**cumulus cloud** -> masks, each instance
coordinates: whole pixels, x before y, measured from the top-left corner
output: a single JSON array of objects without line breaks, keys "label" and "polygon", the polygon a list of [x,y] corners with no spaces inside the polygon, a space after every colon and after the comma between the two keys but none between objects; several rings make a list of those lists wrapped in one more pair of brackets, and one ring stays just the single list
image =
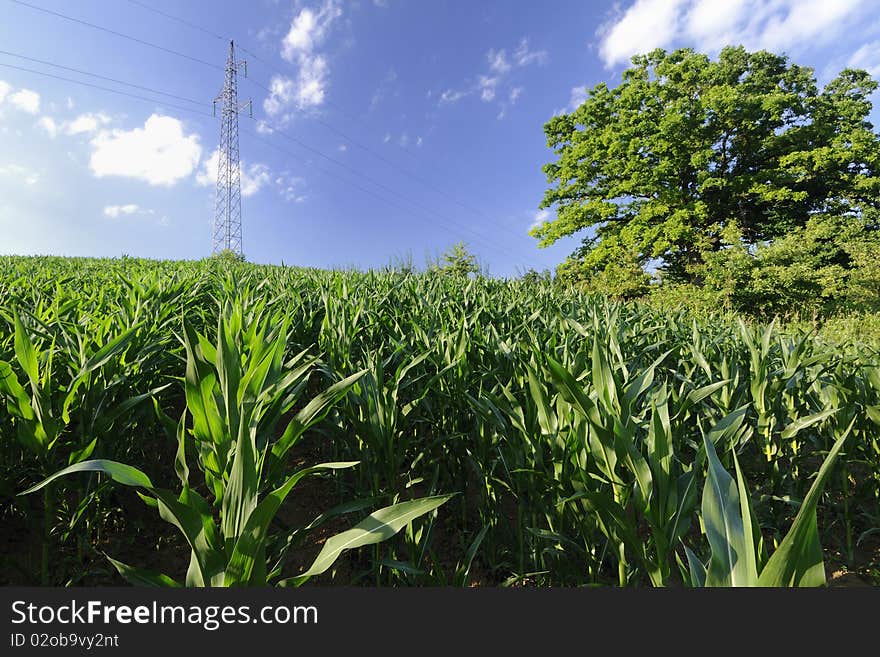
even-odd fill
[{"label": "cumulus cloud", "polygon": [[329,81],[329,69],[326,57],[317,50],[324,42],[333,24],[343,13],[338,0],[326,0],[317,8],[304,7],[294,17],[286,34],[281,41],[281,54],[284,59],[297,66],[297,73],[295,77],[279,75],[273,76],[270,85],[270,94],[264,101],[263,105],[266,112],[272,116],[281,115],[294,108],[301,110],[320,106],[324,102]]},{"label": "cumulus cloud", "polygon": [[542,209],[533,214],[533,220],[529,228],[529,230],[539,227],[547,221],[551,221],[551,211],[548,209]]},{"label": "cumulus cloud", "polygon": [[102,113],[85,113],[76,117],[71,121],[65,124],[65,130],[68,134],[73,135],[85,133],[93,133],[99,130],[103,126],[110,122],[110,117]]},{"label": "cumulus cloud", "polygon": [[302,58],[295,78],[276,74],[270,80],[270,93],[263,103],[264,110],[271,116],[275,117],[284,114],[294,108],[301,110],[317,107],[323,104],[326,95],[327,81],[329,71],[326,60],[322,55],[310,55]]},{"label": "cumulus cloud", "polygon": [[58,132],[58,127],[56,123],[52,117],[47,116],[43,116],[38,120],[37,125],[39,127],[44,131],[52,138],[56,136]]},{"label": "cumulus cloud", "polygon": [[117,218],[121,215],[129,215],[141,212],[143,212],[139,206],[135,204],[126,204],[124,205],[113,205],[105,206],[103,210],[104,215],[111,218]]},{"label": "cumulus cloud", "polygon": [[96,177],[114,176],[127,177],[144,181],[152,185],[170,186],[192,174],[198,164],[202,150],[197,134],[185,134],[183,123],[173,117],[153,114],[146,121],[143,127],[128,131],[120,130],[101,131],[91,140],[92,150],[89,166]]},{"label": "cumulus cloud", "polygon": [[110,117],[102,113],[87,113],[77,116],[73,120],[63,122],[59,124],[55,119],[49,116],[43,116],[38,120],[37,125],[51,137],[53,137],[62,132],[68,135],[91,134],[96,132],[111,121]]},{"label": "cumulus cloud", "polygon": [[40,95],[35,91],[28,89],[22,89],[8,95],[8,100],[13,106],[22,111],[31,114],[35,114],[39,113],[40,107]]},{"label": "cumulus cloud", "polygon": [[295,100],[300,109],[319,106],[324,102],[327,84],[328,70],[326,59],[321,55],[315,55],[304,58],[300,64],[297,78]]},{"label": "cumulus cloud", "polygon": [[297,56],[303,53],[310,53],[325,40],[332,23],[342,15],[342,10],[337,0],[326,0],[319,9],[304,8],[294,17],[288,32],[282,41],[282,56],[290,62],[294,62]]},{"label": "cumulus cloud", "polygon": [[[271,180],[269,168],[265,164],[259,163],[248,164],[242,161],[240,172],[240,186],[242,196],[247,197],[254,195]],[[216,186],[220,155],[219,149],[215,149],[208,158],[204,160],[196,176],[196,183],[202,186]]]},{"label": "cumulus cloud", "polygon": [[272,134],[276,131],[266,121],[262,120],[257,120],[256,129],[259,134]]},{"label": "cumulus cloud", "polygon": [[11,85],[4,81],[0,79],[0,103],[3,103],[7,96],[11,90]]},{"label": "cumulus cloud", "polygon": [[715,53],[727,45],[743,45],[748,48],[784,51],[799,47],[812,47],[818,42],[831,40],[841,35],[855,17],[855,10],[871,4],[866,0],[635,0],[599,29],[600,42],[599,53],[607,67],[627,62],[632,55],[647,52],[659,47],[691,46],[702,52]]},{"label": "cumulus cloud", "polygon": [[586,85],[582,85],[571,88],[569,104],[562,108],[558,109],[554,112],[554,116],[572,112],[587,100],[587,90]]},{"label": "cumulus cloud", "polygon": [[294,82],[292,79],[278,75],[274,75],[270,81],[270,95],[264,100],[263,105],[265,111],[270,115],[274,116],[280,113],[291,104],[295,93]]}]

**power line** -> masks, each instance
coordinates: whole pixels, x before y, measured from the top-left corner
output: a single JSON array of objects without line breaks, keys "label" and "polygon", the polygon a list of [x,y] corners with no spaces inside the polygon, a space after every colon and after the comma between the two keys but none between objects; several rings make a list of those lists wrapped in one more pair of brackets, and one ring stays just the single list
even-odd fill
[{"label": "power line", "polygon": [[[1,62],[0,66],[55,79],[124,96],[153,104],[158,104],[206,117],[214,118],[213,114],[188,107],[177,105],[135,94],[79,80]],[[450,222],[451,220],[410,200],[391,189],[377,182],[331,157],[307,145],[279,130],[274,130],[279,134],[287,137],[305,149],[351,171],[357,176],[364,178],[372,184],[379,186],[425,212]],[[490,242],[468,227],[452,222],[452,226],[443,222],[436,222],[456,233],[453,226],[458,228],[458,232],[463,230],[474,235],[474,240],[492,250],[518,260],[531,260]],[[382,196],[360,185],[320,167],[313,165],[313,168],[337,181],[347,184],[394,207],[411,214],[412,210]],[[292,156],[296,157],[294,153],[246,129],[242,131],[256,139]]]},{"label": "power line", "polygon": [[[461,202],[422,178],[395,164],[380,154],[345,135],[337,129],[331,128],[329,123],[319,120],[321,124],[338,133],[355,145],[371,154],[386,163],[455,203],[466,210],[490,222],[494,227],[499,228],[517,237],[522,237],[519,233],[501,224],[495,223],[489,215]],[[22,0],[10,0],[14,3],[116,35],[133,41],[219,70],[224,68],[214,64],[139,38],[135,37],[64,14],[33,5]],[[140,1],[130,0],[129,1],[148,10],[154,11],[173,20],[177,20],[194,28],[204,31],[212,36],[223,38],[221,36],[199,27],[186,20],[148,6]],[[269,89],[263,85],[251,79],[252,83],[270,93]],[[337,161],[342,166],[346,166]]]},{"label": "power line", "polygon": [[48,61],[30,57],[8,51],[0,50],[0,54],[17,58],[78,73],[84,75],[126,86],[184,101],[200,105],[205,105],[204,101],[196,100],[174,94],[161,91],[147,87],[123,81],[118,79],[105,76]]},{"label": "power line", "polygon": [[[225,41],[230,41],[231,37],[218,34],[186,19],[151,6],[139,0],[128,0],[128,2],[146,10],[153,12],[169,19],[180,23],[214,38]],[[272,64],[258,55],[245,48],[236,42],[237,49],[247,54],[251,57],[272,67]]]},{"label": "power line", "polygon": [[[342,107],[329,99],[325,99],[325,104],[334,109],[350,120],[352,120],[372,130],[376,130],[376,126],[366,121],[361,117],[346,110]],[[421,156],[411,149],[398,143],[397,147],[412,157],[417,159]]]},{"label": "power line", "polygon": [[213,114],[207,112],[203,112],[192,108],[168,103],[164,101],[122,91],[98,85],[83,81],[56,75],[28,68],[0,62],[0,66],[64,81],[108,92],[117,94],[160,105],[213,118]]},{"label": "power line", "polygon": [[109,28],[92,23],[58,12],[54,11],[28,3],[21,0],[10,0],[11,2],[67,20],[109,33],[162,51],[171,54],[205,65],[218,70],[223,70],[223,67],[201,59],[165,47]]},{"label": "power line", "polygon": [[[461,229],[475,235],[480,239],[483,239],[481,235],[466,225],[457,222],[407,197],[370,176],[362,173],[348,164],[330,156],[272,125],[268,125],[271,130],[296,144],[302,148],[318,156],[329,161],[363,179],[379,188],[409,204],[423,212],[452,223]],[[521,259],[523,255],[518,255],[508,249],[504,249],[508,255]]]},{"label": "power line", "polygon": [[[329,123],[316,116],[311,116],[312,120],[316,121],[327,129],[391,167],[419,183],[465,210],[489,222],[493,225],[516,237],[521,237],[521,234],[502,224],[498,224],[490,215],[461,201],[424,178],[397,164],[380,153],[353,138]],[[153,12],[219,39],[226,38],[178,16],[173,15],[148,5],[138,0],[127,0],[132,4]],[[254,53],[239,45],[238,49],[270,66],[271,64]],[[271,94],[271,89],[251,78],[245,78],[252,84]],[[326,103],[351,118],[355,118],[340,107],[326,99]],[[403,148],[415,156],[409,149]]]},{"label": "power line", "polygon": [[[138,0],[128,0],[128,2],[148,11],[153,12],[169,19],[180,23],[214,38],[226,41],[230,40],[230,37],[218,34],[199,25],[181,17],[158,9]],[[371,125],[356,115],[350,113],[340,106],[326,98],[325,103],[348,118],[357,122],[371,129],[376,129]],[[236,41],[238,49],[252,58],[270,67],[275,65],[253,51],[246,48]],[[418,157],[418,154],[405,146],[399,145],[400,149],[414,157]]]},{"label": "power line", "polygon": [[[412,215],[412,209],[406,207],[397,202],[356,183],[311,162],[309,169],[323,174],[336,181],[342,182],[392,207]],[[490,242],[478,234],[468,229],[474,236],[472,240],[497,253],[519,260],[523,260],[522,256]],[[298,157],[294,152],[269,140],[246,128],[241,128],[242,132],[249,135],[250,137],[292,157]],[[455,228],[442,222],[436,222],[440,225],[448,229],[452,232],[456,232]],[[458,232],[463,229],[459,225]],[[530,259],[525,259],[527,263]]]},{"label": "power line", "polygon": [[[522,235],[504,225],[495,223],[490,216],[459,201],[452,196],[429,181],[399,165],[338,129],[318,117],[311,117],[316,121],[344,139],[367,152],[374,157],[438,194],[466,210],[487,220],[490,224],[507,232],[516,237],[522,237]],[[251,83],[270,93],[270,89],[258,82],[251,79]]]},{"label": "power line", "polygon": [[203,33],[213,37],[224,41],[228,41],[228,38],[213,32],[197,24],[191,22],[183,18],[170,14],[159,9],[148,5],[138,0],[127,0],[132,4],[170,19],[177,21]]}]

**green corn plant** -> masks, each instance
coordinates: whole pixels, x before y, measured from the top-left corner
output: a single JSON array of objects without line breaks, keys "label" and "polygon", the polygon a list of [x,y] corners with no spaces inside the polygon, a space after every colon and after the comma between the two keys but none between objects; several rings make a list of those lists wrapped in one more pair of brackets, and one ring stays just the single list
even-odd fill
[{"label": "green corn plant", "polygon": [[[182,487],[179,494],[154,485],[144,472],[132,466],[106,459],[86,460],[63,469],[22,493],[27,494],[42,489],[59,477],[79,472],[101,472],[120,484],[137,488],[142,498],[182,533],[192,552],[184,584],[188,586],[263,586],[282,575],[280,566],[271,567],[266,548],[272,522],[281,505],[299,481],[315,472],[353,467],[357,462],[327,462],[288,473],[284,465],[287,454],[309,428],[319,422],[364,372],[358,372],[321,392],[294,414],[279,437],[275,424],[298,403],[314,361],[302,353],[285,363],[288,329],[287,320],[262,315],[263,303],[246,310],[242,302],[227,303],[219,317],[215,345],[184,322],[183,340],[187,356],[185,386],[187,407],[176,427],[178,450],[174,466]],[[300,575],[278,583],[297,585],[327,570],[343,551],[385,540],[419,516],[432,512],[451,496],[434,496],[381,508],[351,529],[328,540],[310,568]],[[110,558],[119,573],[134,583],[179,587],[180,582],[166,574],[148,571]],[[190,484],[189,447],[194,449],[207,498]]]},{"label": "green corn plant", "polygon": [[[661,387],[649,398],[646,393],[652,386],[655,370],[667,354],[662,354],[638,376],[627,381],[625,369],[615,373],[595,338],[592,353],[592,391],[589,395],[572,374],[557,361],[548,358],[550,373],[560,394],[586,423],[586,440],[591,458],[586,460],[596,468],[598,477],[583,476],[578,491],[564,502],[578,504],[599,519],[599,529],[614,546],[618,567],[618,583],[623,587],[628,581],[629,553],[646,571],[653,585],[662,586],[669,580],[674,547],[689,528],[689,518],[696,501],[693,470],[677,455],[667,402],[668,392]],[[697,403],[718,388],[717,383],[692,392],[685,400],[690,404]],[[647,539],[638,531],[643,522],[649,529]],[[738,425],[728,428],[736,432]]]},{"label": "green corn plant", "polygon": [[[681,544],[698,520],[707,456],[702,437],[708,433],[722,465],[734,474],[734,452],[750,483],[763,526],[788,526],[791,505],[805,498],[817,468],[816,455],[828,453],[843,428],[856,421],[826,487],[821,544],[853,558],[878,528],[880,354],[864,334],[844,339],[780,321],[769,325],[727,314],[658,309],[655,299],[618,303],[553,281],[480,278],[466,281],[417,273],[338,271],[212,262],[0,257],[0,354],[48,434],[62,424],[48,458],[41,459],[18,434],[38,432],[10,376],[0,398],[0,523],[36,520],[41,505],[13,504],[14,493],[80,459],[134,465],[177,501],[202,499],[214,522],[225,570],[232,543],[243,539],[235,508],[261,503],[299,468],[304,445],[295,436],[320,437],[321,461],[360,464],[333,477],[332,493],[344,500],[314,521],[289,523],[283,511],[270,523],[264,543],[266,582],[295,581],[283,567],[311,531],[328,519],[456,489],[466,494],[400,529],[397,539],[361,553],[355,582],[460,584],[472,580],[550,585],[673,583],[691,575]],[[93,471],[50,484],[54,521],[47,559],[54,581],[81,581],[102,571],[74,554],[60,522],[88,509],[71,536],[113,541],[106,552],[125,561],[123,539],[110,528],[119,515],[112,477]],[[16,313],[38,355],[38,372],[48,405],[36,398],[16,351]],[[178,484],[169,460],[166,477],[154,458],[165,448],[162,424],[176,446],[184,409],[182,454],[188,478]],[[234,468],[239,443],[255,434],[254,463],[262,463],[255,495]],[[63,417],[65,401],[83,367],[109,342],[130,328],[135,330],[127,344],[79,382]],[[153,402],[116,416],[122,403],[153,391]],[[217,308],[237,306],[241,321],[222,311],[228,335],[220,339]],[[286,342],[279,365],[272,344]],[[368,371],[346,388],[349,373]],[[137,487],[158,509],[157,495]],[[548,357],[572,377],[555,372]]]},{"label": "green corn plant", "polygon": [[[61,384],[54,378],[57,367],[54,361],[57,351],[55,340],[45,350],[36,347],[17,313],[14,316],[14,350],[17,362],[25,375],[24,386],[20,383],[11,364],[0,359],[0,399],[5,400],[8,413],[12,416],[18,441],[35,457],[42,475],[46,476],[63,462],[76,463],[88,458],[95,449],[97,438],[82,432],[72,432],[67,429],[71,423],[71,413],[77,414],[83,404],[82,390],[88,387],[88,382],[99,376],[101,368],[109,361],[124,351],[133,334],[133,329],[120,334],[94,350],[73,366],[70,380]],[[46,486],[43,496],[43,515],[40,581],[44,585],[49,583],[49,554],[56,496],[54,487]],[[110,422],[126,413],[149,395],[143,395],[115,405],[108,403],[102,417],[105,422]],[[62,352],[62,356],[71,357],[70,353]]]},{"label": "green corn plant", "polygon": [[795,587],[823,586],[826,581],[816,515],[817,504],[837,458],[850,432],[852,424],[839,436],[824,460],[789,530],[769,559],[763,560],[763,540],[756,520],[747,486],[735,452],[732,452],[736,474],[736,482],[720,463],[711,436],[705,435],[703,440],[708,467],[702,502],[702,520],[711,553],[707,566],[685,545],[692,585],[699,587]]}]

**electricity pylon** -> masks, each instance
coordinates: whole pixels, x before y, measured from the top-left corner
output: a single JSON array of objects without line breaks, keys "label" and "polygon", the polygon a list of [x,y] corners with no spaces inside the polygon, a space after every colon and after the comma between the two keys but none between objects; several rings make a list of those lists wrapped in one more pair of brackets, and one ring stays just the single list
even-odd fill
[{"label": "electricity pylon", "polygon": [[212,251],[216,254],[227,250],[241,256],[242,252],[240,169],[238,115],[246,108],[253,117],[251,100],[239,105],[237,97],[237,75],[240,66],[247,77],[247,66],[245,61],[236,63],[235,58],[234,43],[230,40],[230,47],[225,69],[225,79],[223,89],[214,101],[214,113],[216,117],[217,103],[221,106],[220,118],[221,122],[217,180],[215,214],[213,228]]}]

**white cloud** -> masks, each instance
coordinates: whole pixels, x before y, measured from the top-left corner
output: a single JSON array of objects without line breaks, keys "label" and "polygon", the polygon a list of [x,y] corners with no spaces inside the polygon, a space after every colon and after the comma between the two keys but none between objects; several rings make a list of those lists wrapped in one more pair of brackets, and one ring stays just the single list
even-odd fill
[{"label": "white cloud", "polygon": [[439,102],[441,105],[454,104],[462,98],[466,96],[469,92],[451,89],[448,89],[441,93]]},{"label": "white cloud", "polygon": [[548,209],[541,209],[534,214],[532,223],[529,228],[530,230],[540,226],[547,221],[551,220],[551,211]]},{"label": "white cloud", "polygon": [[572,87],[569,105],[570,109],[575,109],[585,102],[588,96],[587,91],[585,86]]},{"label": "white cloud", "polygon": [[478,85],[481,100],[485,102],[491,102],[495,97],[496,93],[496,89],[499,79],[498,77],[489,77],[480,75],[478,81]]},{"label": "white cloud", "polygon": [[92,149],[90,168],[96,177],[115,176],[129,177],[144,181],[152,185],[172,185],[191,174],[198,164],[202,151],[197,134],[186,135],[181,121],[172,117],[153,114],[146,121],[143,128],[136,128],[130,131],[116,130],[99,132],[91,141]]},{"label": "white cloud", "polygon": [[115,205],[105,206],[103,210],[104,215],[111,218],[118,218],[121,214],[129,215],[141,212],[143,212],[137,204],[126,204],[124,205]]},{"label": "white cloud", "polygon": [[285,172],[275,178],[274,182],[280,194],[286,201],[298,203],[304,202],[307,198],[301,190],[305,185],[305,179]]},{"label": "white cloud", "polygon": [[53,138],[57,135],[58,131],[58,127],[54,119],[48,116],[43,116],[38,120],[37,125],[47,133],[49,137]]},{"label": "white cloud", "polygon": [[84,133],[91,133],[95,132],[102,126],[110,122],[110,117],[102,113],[86,113],[78,116],[72,121],[66,124],[65,127],[67,134],[74,135]]},{"label": "white cloud", "polygon": [[386,74],[375,90],[372,96],[370,105],[371,109],[377,105],[394,90],[395,83],[398,77],[396,71],[391,68]]},{"label": "white cloud", "polygon": [[248,165],[242,165],[241,174],[241,192],[243,196],[249,197],[255,194],[265,185],[271,180],[269,169],[265,164],[259,163],[255,163]]},{"label": "white cloud", "polygon": [[270,115],[274,116],[280,113],[291,104],[295,94],[294,81],[284,76],[274,75],[270,81],[270,95],[264,100],[263,105],[264,110]]},{"label": "white cloud", "polygon": [[292,21],[290,27],[281,44],[281,55],[287,61],[296,64],[298,68],[296,78],[291,78],[284,76],[273,76],[270,86],[270,95],[263,103],[264,109],[271,115],[275,116],[295,107],[301,110],[322,105],[324,101],[328,84],[329,70],[326,58],[315,50],[324,43],[332,25],[342,14],[342,9],[337,0],[325,0],[319,9],[302,8]]},{"label": "white cloud", "polygon": [[334,21],[342,15],[342,9],[335,0],[326,0],[319,9],[303,8],[294,18],[287,34],[282,41],[282,55],[288,62],[294,62],[297,56],[302,53],[310,53],[325,40],[331,26]]},{"label": "white cloud", "polygon": [[324,101],[327,84],[328,68],[325,58],[319,55],[305,57],[301,60],[298,74],[295,98],[298,105],[301,109],[321,105]]},{"label": "white cloud", "polygon": [[494,72],[503,74],[510,70],[511,67],[506,58],[506,53],[504,49],[497,51],[491,48],[487,55],[487,58],[489,62],[490,69]]},{"label": "white cloud", "polygon": [[35,185],[39,180],[38,174],[34,171],[26,167],[16,164],[9,164],[7,165],[0,165],[0,177],[9,177],[17,179],[23,182],[29,186]]},{"label": "white cloud", "polygon": [[866,0],[637,0],[599,29],[600,43],[599,52],[607,67],[628,62],[633,54],[648,52],[659,47],[690,46],[699,51],[714,54],[727,45],[742,45],[747,48],[777,51],[814,47],[818,43],[840,37],[849,23],[856,19],[855,9],[871,4]]},{"label": "white cloud", "polygon": [[554,116],[564,114],[571,113],[587,100],[587,94],[586,85],[581,85],[572,88],[570,92],[570,98],[567,106],[559,109],[554,113]]},{"label": "white cloud", "polygon": [[0,79],[0,103],[2,103],[5,99],[11,90],[12,86]]},{"label": "white cloud", "polygon": [[[452,104],[471,94],[478,94],[483,102],[490,103],[498,99],[502,109],[497,117],[502,119],[508,106],[515,102],[524,89],[521,85],[504,90],[516,69],[534,64],[543,65],[548,61],[547,51],[531,51],[528,38],[522,38],[510,57],[505,49],[490,49],[486,55],[488,71],[468,80],[464,89],[448,89],[440,94],[438,105]],[[427,96],[431,98],[431,91]]]},{"label": "white cloud", "polygon": [[847,65],[852,68],[864,69],[875,78],[880,76],[880,40],[862,45],[850,58]]},{"label": "white cloud", "polygon": [[521,86],[510,89],[506,101],[502,101],[500,105],[501,108],[496,118],[501,121],[506,115],[509,108],[515,105],[524,90],[524,87]]},{"label": "white cloud", "polygon": [[281,115],[283,119],[287,119],[286,111],[295,108],[300,110],[319,106],[323,104],[326,92],[328,68],[324,56],[304,56],[301,60],[296,79],[280,75],[274,75],[270,81],[270,95],[263,101],[263,108],[271,116],[276,117]]},{"label": "white cloud", "polygon": [[609,27],[603,26],[600,30],[607,30],[603,36],[599,52],[607,66],[622,61],[627,61],[636,52],[644,52],[667,45],[676,35],[680,19],[679,11],[688,4],[688,0],[637,0],[620,18]]},{"label": "white cloud", "polygon": [[74,102],[72,98],[68,96],[66,99],[66,108],[71,111],[74,107]]},{"label": "white cloud", "polygon": [[62,131],[68,135],[87,134],[95,133],[102,127],[106,125],[111,121],[110,117],[102,113],[86,113],[76,117],[75,119],[59,124],[52,117],[44,116],[38,120],[37,125],[53,138]]},{"label": "white cloud", "polygon": [[[240,187],[242,196],[247,197],[254,195],[271,180],[269,168],[264,164],[256,163],[248,164],[242,161],[240,172]],[[196,175],[196,182],[201,186],[215,186],[216,184],[220,156],[219,149],[215,149],[207,159],[203,160],[202,165]]]},{"label": "white cloud", "polygon": [[542,50],[538,51],[532,51],[529,47],[529,43],[527,38],[522,38],[513,55],[516,65],[520,67],[526,66],[530,64],[535,63],[542,65],[546,64],[549,58],[548,53]]},{"label": "white cloud", "polygon": [[39,113],[40,105],[40,95],[35,91],[28,89],[22,89],[8,95],[9,102],[18,109],[30,114],[35,114]]},{"label": "white cloud", "polygon": [[347,152],[348,148],[346,144],[340,144],[337,148],[338,151],[341,152]]}]

